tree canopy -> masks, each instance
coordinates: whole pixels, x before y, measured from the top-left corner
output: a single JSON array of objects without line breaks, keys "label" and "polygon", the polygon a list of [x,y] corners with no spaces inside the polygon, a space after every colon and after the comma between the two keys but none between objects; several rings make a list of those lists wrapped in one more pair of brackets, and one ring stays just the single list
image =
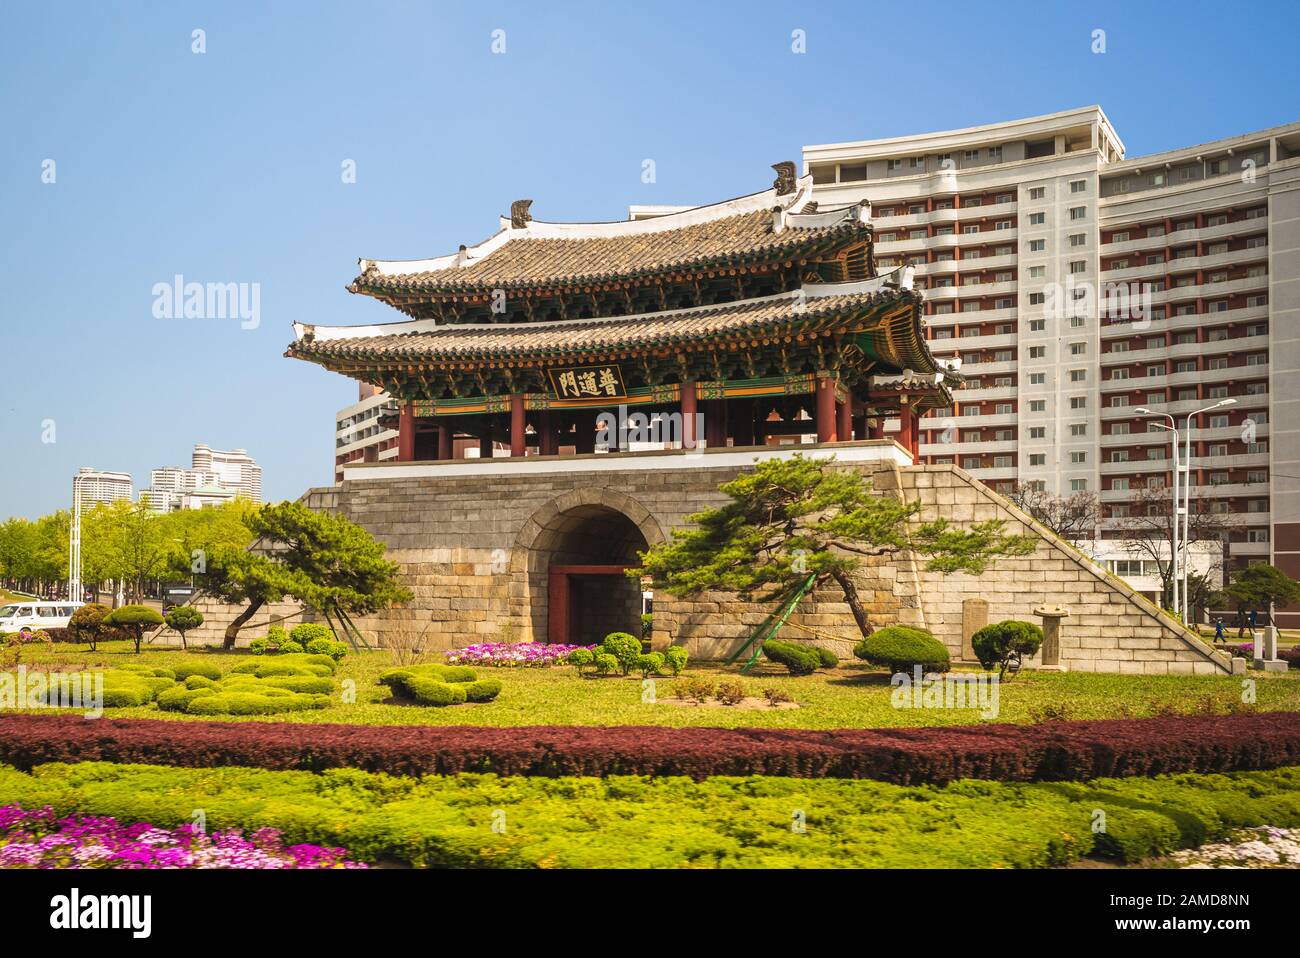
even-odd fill
[{"label": "tree canopy", "polygon": [[832,460],[816,460],[797,455],[789,459],[770,459],[719,487],[731,502],[689,517],[695,528],[675,530],[671,539],[642,553],[642,567],[628,574],[649,575],[656,586],[681,597],[707,591],[732,592],[747,600],[766,602],[790,595],[811,577],[816,585],[832,580],[840,587],[864,637],[874,629],[851,576],[865,558],[907,551],[926,557],[926,569],[943,573],[982,573],[996,557],[1027,555],[1034,547],[1033,537],[1007,534],[1004,520],[988,520],[959,528],[942,519],[919,522],[921,504],[874,491],[868,478],[850,469],[836,468]]}]

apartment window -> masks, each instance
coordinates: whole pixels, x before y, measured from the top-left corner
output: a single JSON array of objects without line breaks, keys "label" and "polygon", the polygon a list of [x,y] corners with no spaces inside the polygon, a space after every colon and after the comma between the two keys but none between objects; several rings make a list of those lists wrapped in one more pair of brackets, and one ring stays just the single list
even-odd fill
[{"label": "apartment window", "polygon": [[1070,328],[1081,328],[1086,325],[1086,321],[1085,317],[1076,315],[1070,318]]},{"label": "apartment window", "polygon": [[1257,353],[1246,356],[1246,366],[1257,366],[1266,365],[1268,360],[1267,354]]},{"label": "apartment window", "polygon": [[1080,274],[1086,272],[1086,261],[1071,261],[1069,265],[1069,270],[1071,274]]},{"label": "apartment window", "polygon": [[995,230],[1008,230],[1012,228],[1012,222],[1009,220],[1000,220],[995,223]]},{"label": "apartment window", "polygon": [[1034,239],[1029,241],[1028,246],[1029,252],[1041,252],[1045,251],[1045,239]]},{"label": "apartment window", "polygon": [[1070,491],[1075,492],[1082,492],[1087,491],[1088,483],[1086,479],[1070,479]]},{"label": "apartment window", "polygon": [[[1206,368],[1210,370],[1226,369],[1229,365],[1227,357],[1212,357],[1207,360]],[[1176,372],[1190,372],[1195,370],[1195,363],[1178,363],[1175,367]]]},{"label": "apartment window", "polygon": [[1045,319],[1035,319],[1030,321],[1029,326],[1030,331],[1045,331]]},{"label": "apartment window", "polygon": [[978,234],[981,230],[978,225],[965,225],[962,230],[963,234],[970,235]]},{"label": "apartment window", "polygon": [[1040,413],[1045,411],[1047,401],[1039,399],[1037,400],[1031,400],[1029,406],[1031,412]]},{"label": "apartment window", "polygon": [[1116,243],[1127,242],[1130,237],[1130,233],[1126,232],[1118,232],[1111,235],[1111,243]]},{"label": "apartment window", "polygon": [[1267,239],[1263,236],[1248,237],[1245,243],[1245,248],[1250,249],[1261,248],[1267,246]]},{"label": "apartment window", "polygon": [[1086,234],[1080,234],[1070,234],[1069,239],[1069,245],[1072,247],[1081,247],[1086,245]]},{"label": "apartment window", "polygon": [[911,157],[909,160],[909,164],[912,169],[920,169],[924,167],[925,163],[925,157]]},{"label": "apartment window", "polygon": [[1072,382],[1081,382],[1086,381],[1086,370],[1080,369],[1075,369],[1070,371],[1069,376],[1069,380]]},{"label": "apartment window", "polygon": [[1029,189],[1029,200],[1041,200],[1045,198],[1045,187],[1034,187]]},{"label": "apartment window", "polygon": [[1045,454],[1037,453],[1035,454],[1030,454],[1029,461],[1030,466],[1044,466],[1046,457]]},{"label": "apartment window", "polygon": [[1009,468],[1013,465],[1012,458],[1013,457],[1001,455],[993,457],[993,468]]},{"label": "apartment window", "polygon": [[973,302],[965,302],[961,304],[961,313],[972,313],[981,311],[981,304],[977,301]]},{"label": "apartment window", "polygon": [[1128,352],[1130,347],[1128,342],[1124,341],[1116,341],[1110,345],[1110,353],[1117,353]]},{"label": "apartment window", "polygon": [[1011,414],[1014,410],[1013,404],[1007,403],[1000,403],[995,405],[995,414],[1000,415]]},{"label": "apartment window", "polygon": [[1041,440],[1045,439],[1045,427],[1031,427],[1029,431],[1029,438],[1035,440]]},{"label": "apartment window", "polygon": [[1045,346],[1031,346],[1028,351],[1028,355],[1030,359],[1040,359],[1045,357]]},{"label": "apartment window", "polygon": [[968,470],[975,469],[979,469],[981,466],[981,462],[979,456],[971,456],[967,457],[963,457],[961,463],[963,468]]},{"label": "apartment window", "polygon": [[839,169],[839,182],[852,182],[863,181],[867,179],[867,167],[865,163],[863,164],[841,165]]},{"label": "apartment window", "polygon": [[1086,343],[1072,343],[1070,346],[1070,355],[1082,355],[1086,354]]},{"label": "apartment window", "polygon": [[1265,528],[1255,528],[1247,530],[1247,542],[1264,543],[1269,541],[1269,531]]},{"label": "apartment window", "polygon": [[1263,206],[1246,211],[1245,218],[1250,219],[1264,218],[1267,214],[1267,210]]},{"label": "apartment window", "polygon": [[1129,397],[1121,395],[1111,396],[1109,405],[1113,408],[1120,408],[1129,406]]},{"label": "apartment window", "polygon": [[1111,480],[1111,490],[1118,491],[1125,491],[1129,489],[1129,480],[1126,478],[1115,478]]},{"label": "apartment window", "polygon": [[901,159],[888,159],[888,170],[891,172],[900,170],[902,163]]},{"label": "apartment window", "polygon": [[1248,296],[1246,300],[1246,306],[1249,308],[1261,307],[1267,305],[1267,296],[1260,294]]},{"label": "apartment window", "polygon": [[977,161],[979,157],[979,150],[967,150],[963,152],[963,160],[968,163]]},{"label": "apartment window", "polygon": [[1071,221],[1076,221],[1085,219],[1087,214],[1087,207],[1073,207],[1069,209],[1069,217]]},{"label": "apartment window", "polygon": [[1247,472],[1246,482],[1249,484],[1257,484],[1267,482],[1267,472],[1263,470],[1252,470]]},{"label": "apartment window", "polygon": [[1087,456],[1086,452],[1079,451],[1075,451],[1070,453],[1070,461],[1072,465],[1080,465],[1085,464],[1087,460]]},{"label": "apartment window", "polygon": [[997,298],[994,303],[994,309],[1004,309],[1011,308],[1013,304],[1011,298]]},{"label": "apartment window", "polygon": [[1034,212],[1029,215],[1029,221],[1030,225],[1041,225],[1045,224],[1045,212]]},{"label": "apartment window", "polygon": [[1109,461],[1113,463],[1129,462],[1129,454],[1128,450],[1114,450],[1110,452]]},{"label": "apartment window", "polygon": [[988,148],[988,153],[990,161],[1001,161],[1002,157],[1002,146],[996,146]]},{"label": "apartment window", "polygon": [[1077,180],[1070,183],[1070,193],[1075,194],[1086,192],[1087,186],[1086,180]]},{"label": "apartment window", "polygon": [[1086,397],[1078,396],[1080,397],[1071,397],[1070,402],[1070,408],[1078,410],[1087,408],[1087,401]]},{"label": "apartment window", "polygon": [[1029,267],[1028,272],[1029,278],[1045,278],[1045,266],[1041,265]]},{"label": "apartment window", "polygon": [[981,407],[977,405],[967,405],[962,408],[962,415],[966,417],[973,417],[982,415]]},{"label": "apartment window", "polygon": [[1131,431],[1129,423],[1117,423],[1112,425],[1110,434],[1113,436],[1118,435],[1129,435]]},{"label": "apartment window", "polygon": [[1111,370],[1109,379],[1113,380],[1126,380],[1130,378],[1130,370],[1126,368],[1119,368]]},{"label": "apartment window", "polygon": [[1030,385],[1041,385],[1045,383],[1045,373],[1030,373]]},{"label": "apartment window", "polygon": [[1072,437],[1085,437],[1087,434],[1087,424],[1080,423],[1070,425],[1070,433]]}]

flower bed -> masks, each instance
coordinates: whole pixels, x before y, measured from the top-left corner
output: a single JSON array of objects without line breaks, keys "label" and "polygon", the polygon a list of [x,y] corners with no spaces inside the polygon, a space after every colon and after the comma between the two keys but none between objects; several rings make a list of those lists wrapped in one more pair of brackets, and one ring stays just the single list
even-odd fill
[{"label": "flower bed", "polygon": [[58,818],[49,806],[27,811],[17,805],[0,806],[0,868],[24,868],[47,869],[82,868],[170,869],[175,868],[219,869],[284,869],[363,868],[367,865],[347,860],[345,849],[308,844],[284,845],[277,830],[263,827],[246,839],[239,830],[218,831],[208,835],[187,824],[170,830],[144,822],[123,826],[115,818],[80,815]]},{"label": "flower bed", "polygon": [[592,645],[571,645],[536,643],[483,643],[459,649],[448,650],[445,654],[448,664],[478,665],[500,667],[546,667],[565,663],[569,653],[579,648],[594,649]]},{"label": "flower bed", "polygon": [[1300,713],[1276,712],[1217,716],[1180,716],[1140,719],[1048,723],[1031,726],[1003,724],[923,728],[815,730],[636,727],[461,727],[314,725],[306,735],[300,723],[187,722],[181,735],[173,722],[145,719],[85,719],[80,716],[27,714],[0,716],[0,761],[26,769],[42,763],[92,760],[201,767],[232,765],[311,770],[343,767],[405,775],[493,772],[504,775],[677,775],[701,779],[714,775],[772,775],[802,777],[868,778],[904,784],[942,783],[959,778],[1062,781],[1188,771],[1207,772],[1264,769],[1300,763]]}]

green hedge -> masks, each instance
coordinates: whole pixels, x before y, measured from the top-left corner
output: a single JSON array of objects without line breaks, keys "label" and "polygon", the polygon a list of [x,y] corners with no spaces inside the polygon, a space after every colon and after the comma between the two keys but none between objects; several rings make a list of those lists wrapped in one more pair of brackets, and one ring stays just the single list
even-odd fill
[{"label": "green hedge", "polygon": [[475,671],[470,667],[429,663],[403,667],[387,671],[380,676],[378,682],[390,689],[395,698],[426,706],[440,707],[471,702],[489,702],[496,698],[503,686],[498,679],[478,679]]},{"label": "green hedge", "polygon": [[[205,769],[84,763],[40,766],[29,775],[0,765],[0,804],[51,805],[58,814],[84,813],[173,827],[189,822],[195,808],[204,808],[209,829],[274,827],[283,831],[286,841],[341,845],[358,859],[399,861],[425,866],[572,867],[1043,867],[1067,864],[1091,853],[1115,854],[1130,862],[1227,835],[1234,826],[1300,826],[1300,767],[1225,775],[1178,775],[1147,779],[1101,779],[1085,784],[1013,784],[967,780],[940,787],[906,787],[861,780],[714,777],[698,783],[682,778],[560,778],[465,775],[413,779],[342,769],[317,774],[228,767]],[[1106,831],[1094,834],[1092,824],[1096,810],[1105,812]],[[498,810],[504,815],[505,833],[493,830]]]},{"label": "green hedge", "polygon": [[838,664],[838,659],[832,651],[817,646],[774,640],[766,640],[761,648],[765,657],[786,667],[792,675],[808,675],[820,668],[835,668]]},{"label": "green hedge", "polygon": [[946,647],[925,630],[899,625],[895,625],[876,631],[857,644],[854,649],[854,656],[875,665],[883,666],[895,672],[911,672],[916,665],[920,665],[925,672],[946,672],[950,670],[950,657]]}]

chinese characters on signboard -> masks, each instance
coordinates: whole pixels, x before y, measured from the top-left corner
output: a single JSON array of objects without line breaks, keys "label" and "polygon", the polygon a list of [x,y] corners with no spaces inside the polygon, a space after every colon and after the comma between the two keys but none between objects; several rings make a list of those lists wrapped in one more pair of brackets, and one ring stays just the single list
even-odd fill
[{"label": "chinese characters on signboard", "polygon": [[626,398],[626,393],[619,366],[615,364],[598,366],[562,368],[553,368],[548,370],[556,398],[561,400],[568,399],[601,398]]}]

